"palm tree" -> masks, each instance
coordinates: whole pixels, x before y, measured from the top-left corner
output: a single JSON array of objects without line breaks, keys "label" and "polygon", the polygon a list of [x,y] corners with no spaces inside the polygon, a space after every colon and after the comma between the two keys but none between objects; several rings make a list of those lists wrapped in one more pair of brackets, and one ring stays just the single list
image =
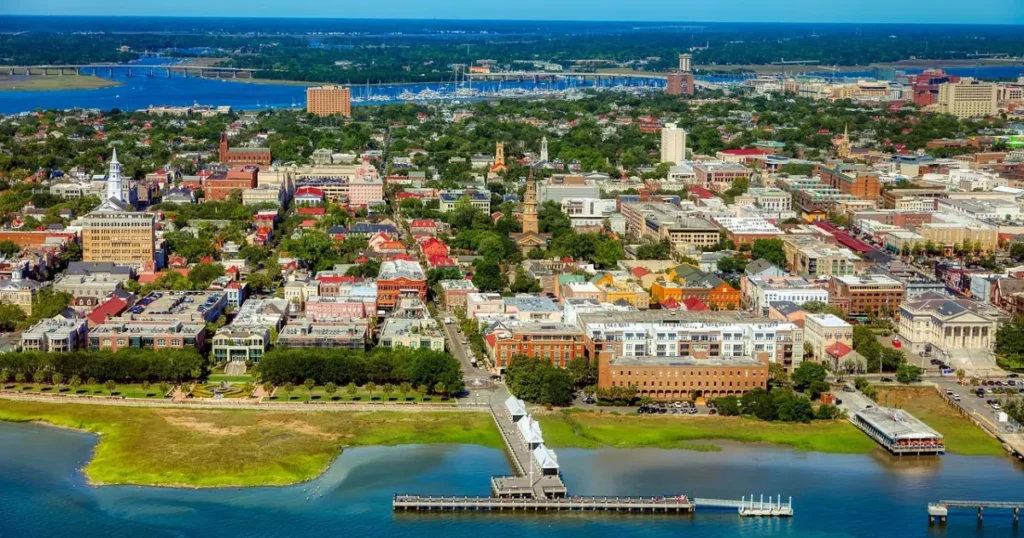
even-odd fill
[{"label": "palm tree", "polygon": [[311,392],[315,385],[315,380],[310,378],[311,379],[306,379],[303,384],[307,389],[310,401],[312,399],[312,395]]},{"label": "palm tree", "polygon": [[106,390],[112,395],[114,391],[116,388],[116,384],[113,380],[107,379],[109,380],[105,381],[103,385]]},{"label": "palm tree", "polygon": [[51,381],[52,383],[55,387],[60,385],[63,381],[63,375],[59,373],[55,372],[56,373],[53,373],[51,377]]},{"label": "palm tree", "polygon": [[445,383],[439,382],[434,386],[434,392],[440,395],[445,395],[446,387]]},{"label": "palm tree", "polygon": [[964,369],[961,368],[956,370],[955,374],[958,380],[958,381],[962,383],[963,378],[967,375]]},{"label": "palm tree", "polygon": [[151,384],[149,380],[143,380],[141,384],[141,388],[145,391],[149,390],[151,386]]},{"label": "palm tree", "polygon": [[247,383],[243,384],[242,391],[243,389],[244,394],[252,396],[251,395],[252,393],[255,389],[255,384],[251,382],[245,382]]},{"label": "palm tree", "polygon": [[167,394],[171,389],[172,388],[169,383],[168,383],[164,381],[159,384],[159,388],[161,395],[162,395],[166,396]]},{"label": "palm tree", "polygon": [[419,392],[424,396],[428,395],[429,390],[429,386],[426,384],[420,384],[417,388],[418,392]]},{"label": "palm tree", "polygon": [[25,374],[22,372],[17,372],[14,377],[15,382],[18,384],[22,384],[25,382],[26,378]]},{"label": "palm tree", "polygon": [[358,390],[356,385],[354,382],[350,382],[346,387],[346,392],[351,396],[349,397],[354,397],[356,394]]},{"label": "palm tree", "polygon": [[336,384],[332,382],[325,383],[324,389],[329,398],[329,400],[333,400],[333,395],[337,392],[338,388]]},{"label": "palm tree", "polygon": [[399,389],[403,396],[403,399],[407,399],[408,393],[412,391],[412,388],[411,384],[407,382],[402,382]]},{"label": "palm tree", "polygon": [[284,391],[289,395],[289,399],[290,399],[290,395],[294,389],[295,388],[293,383],[289,382],[283,386]]},{"label": "palm tree", "polygon": [[86,384],[89,385],[95,385],[99,384],[98,380],[94,377],[91,377],[87,379]]},{"label": "palm tree", "polygon": [[372,395],[373,393],[376,389],[376,384],[373,382],[368,382],[364,387],[369,393],[372,401]]},{"label": "palm tree", "polygon": [[11,374],[9,369],[5,368],[0,369],[0,384],[6,383],[10,380]]},{"label": "palm tree", "polygon": [[80,377],[76,375],[72,375],[68,383],[71,388],[72,392],[77,392],[78,387],[83,383]]},{"label": "palm tree", "polygon": [[48,377],[45,371],[41,370],[37,370],[33,375],[33,381],[37,384],[41,384],[46,381],[47,377]]},{"label": "palm tree", "polygon": [[383,386],[383,391],[386,396],[385,399],[388,400],[391,393],[393,393],[395,389],[394,385],[390,383],[388,383]]},{"label": "palm tree", "polygon": [[274,388],[274,386],[272,382],[268,381],[264,383],[262,387],[264,391],[268,397],[272,396]]}]

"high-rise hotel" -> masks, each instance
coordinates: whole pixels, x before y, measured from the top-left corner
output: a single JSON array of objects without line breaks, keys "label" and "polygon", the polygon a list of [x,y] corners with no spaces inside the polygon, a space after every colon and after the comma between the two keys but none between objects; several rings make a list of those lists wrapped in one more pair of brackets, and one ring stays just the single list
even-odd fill
[{"label": "high-rise hotel", "polygon": [[307,88],[307,111],[312,114],[319,116],[341,115],[346,117],[351,116],[351,92],[349,88],[334,85]]},{"label": "high-rise hotel", "polygon": [[122,199],[122,191],[121,166],[117,159],[115,149],[108,170],[106,198],[102,204],[79,221],[82,227],[83,260],[87,262],[111,262],[117,264],[138,267],[154,260],[154,217],[150,214],[136,211]]}]

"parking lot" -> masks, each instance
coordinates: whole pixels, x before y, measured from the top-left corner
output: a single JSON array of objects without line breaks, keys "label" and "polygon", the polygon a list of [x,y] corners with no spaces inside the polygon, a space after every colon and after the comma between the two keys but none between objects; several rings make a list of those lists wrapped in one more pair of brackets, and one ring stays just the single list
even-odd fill
[{"label": "parking lot", "polygon": [[[1000,402],[1024,397],[1024,380],[1017,378],[1008,378],[999,380],[991,380],[994,385],[976,386],[959,384],[953,379],[944,379],[936,381],[941,390],[953,399],[958,406],[971,415],[988,424],[991,428],[1004,432],[1016,432],[1016,427],[1011,421],[999,422]],[[982,397],[977,396],[978,388],[984,392]],[[1000,389],[1014,392],[1010,393],[998,393]],[[1011,381],[1015,385],[1008,385]]]}]

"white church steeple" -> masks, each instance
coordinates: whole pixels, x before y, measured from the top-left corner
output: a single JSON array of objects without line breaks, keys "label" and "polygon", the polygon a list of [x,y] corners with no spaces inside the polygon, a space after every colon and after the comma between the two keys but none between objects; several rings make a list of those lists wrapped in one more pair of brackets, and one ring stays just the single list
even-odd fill
[{"label": "white church steeple", "polygon": [[122,188],[122,182],[121,178],[122,168],[118,161],[115,148],[109,165],[107,181],[107,186],[106,199],[114,199],[119,201],[123,201]]}]

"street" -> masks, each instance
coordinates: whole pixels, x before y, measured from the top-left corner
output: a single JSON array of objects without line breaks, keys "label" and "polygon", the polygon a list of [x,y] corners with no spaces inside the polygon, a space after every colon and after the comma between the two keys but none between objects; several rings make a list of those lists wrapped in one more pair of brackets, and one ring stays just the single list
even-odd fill
[{"label": "street", "polygon": [[[468,395],[458,399],[461,404],[485,404],[489,403],[494,386],[491,374],[486,368],[473,365],[470,359],[472,352],[469,348],[469,344],[463,345],[461,341],[462,337],[456,325],[444,323],[445,316],[439,316],[439,321],[444,330],[448,344],[449,352],[459,361]],[[503,387],[501,393],[507,397]]]}]

